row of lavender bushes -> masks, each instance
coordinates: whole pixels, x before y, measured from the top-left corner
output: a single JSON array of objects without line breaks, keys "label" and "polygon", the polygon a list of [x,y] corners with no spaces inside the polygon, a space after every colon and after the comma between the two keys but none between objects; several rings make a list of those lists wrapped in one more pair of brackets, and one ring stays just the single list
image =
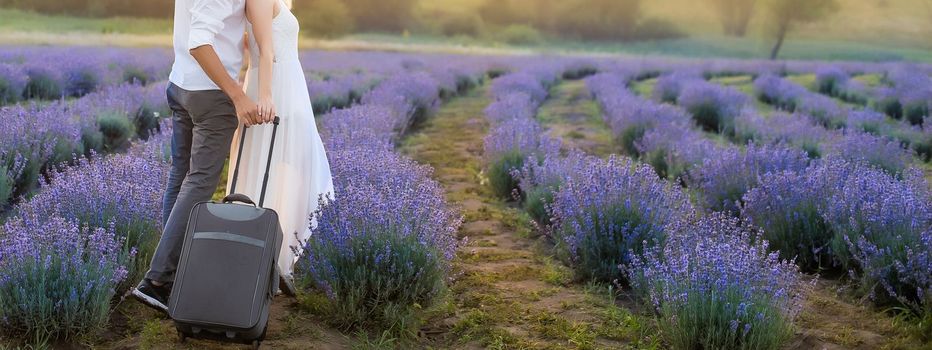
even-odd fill
[{"label": "row of lavender bushes", "polygon": [[159,118],[170,113],[164,98],[165,83],[145,85],[129,84],[107,87],[74,100],[59,100],[41,104],[32,102],[0,108],[0,119],[6,121],[0,128],[0,212],[4,210],[15,199],[30,195],[37,187],[41,178],[53,171],[56,166],[72,160],[75,154],[90,156],[95,153],[112,153],[126,150],[133,139],[146,139],[151,131],[157,127]]},{"label": "row of lavender bushes", "polygon": [[142,84],[162,80],[167,75],[171,60],[168,50],[158,49],[79,48],[22,47],[0,50],[0,105],[14,103],[22,100],[37,99],[53,100],[65,97],[80,97],[104,87],[127,83]]},{"label": "row of lavender bushes", "polygon": [[[886,150],[895,145],[911,149],[926,161],[932,160],[932,125],[923,121],[928,119],[928,110],[917,112],[907,121],[886,118],[883,112],[879,112],[870,107],[851,108],[840,105],[832,99],[809,91],[804,87],[779,77],[765,74],[755,79],[754,86],[758,99],[788,113],[797,114],[792,117],[782,116],[780,121],[774,121],[771,117],[771,124],[784,130],[796,128],[792,133],[803,137],[808,128],[809,147],[815,147],[815,143],[833,143],[848,135],[856,139],[872,139],[872,144],[885,143]],[[903,159],[910,156],[901,154],[893,157],[888,161],[894,164],[877,164],[891,171],[900,171],[904,168]],[[826,78],[828,73],[822,71],[817,77],[817,85],[838,85],[837,81],[853,81],[849,76],[846,80],[842,77]],[[909,94],[903,92],[905,99],[915,99],[930,87],[914,87]],[[932,93],[918,102],[909,102],[913,106],[932,103]],[[762,118],[751,118],[749,124],[759,124]],[[830,132],[838,130],[847,135]],[[885,107],[873,106],[881,111]],[[888,90],[892,88],[882,88],[878,91]],[[821,152],[817,148],[810,152]],[[885,160],[877,158],[878,163]],[[903,86],[909,84],[899,84],[895,86]],[[872,138],[861,134],[869,134]]]},{"label": "row of lavender bushes", "polygon": [[[759,241],[760,232],[741,227],[726,217],[699,218],[682,188],[659,178],[650,166],[636,164],[628,158],[615,156],[603,160],[573,151],[560,152],[559,141],[546,136],[534,119],[537,104],[529,102],[545,98],[542,82],[556,74],[544,74],[538,79],[523,71],[497,79],[493,84],[494,101],[485,113],[493,126],[486,140],[487,164],[491,176],[497,162],[515,153],[524,158],[510,165],[518,187],[516,196],[535,219],[552,229],[559,252],[567,257],[580,278],[604,282],[616,282],[632,286],[657,307],[659,318],[668,322],[662,324],[669,344],[675,348],[776,348],[792,334],[792,321],[801,308],[800,297],[809,286],[802,282],[796,267],[768,252],[766,244]],[[658,106],[630,106],[634,96],[625,95],[613,108],[633,108],[634,114],[643,118],[640,122],[653,123],[650,118],[665,109]],[[637,123],[618,123],[611,126],[627,135],[619,139],[637,141]],[[589,81],[627,81],[617,75],[600,75]],[[686,113],[668,112],[673,120],[686,124],[690,117]],[[729,291],[720,296],[712,290]],[[553,66],[549,70],[558,72],[561,67]]]},{"label": "row of lavender bushes", "polygon": [[348,108],[335,110],[322,117],[322,133],[327,148],[336,187],[336,199],[322,198],[322,205],[312,218],[316,225],[298,267],[299,280],[305,289],[326,296],[327,302],[321,305],[334,323],[343,327],[365,327],[387,331],[403,336],[412,336],[419,326],[423,309],[431,307],[444,294],[451,271],[451,262],[459,245],[456,234],[462,219],[445,201],[442,187],[430,177],[432,169],[396,152],[395,145],[406,131],[420,123],[437,109],[445,89],[457,93],[470,86],[475,86],[485,73],[478,65],[456,70],[448,65],[405,70],[387,76],[372,90],[361,97],[361,103]]},{"label": "row of lavender bushes", "polygon": [[[85,157],[75,153],[68,167],[53,167],[41,181],[41,191],[19,203],[8,213],[9,217],[0,228],[0,335],[35,346],[46,346],[52,342],[71,339],[98,332],[106,325],[116,298],[132,286],[146,269],[158,239],[162,222],[160,204],[170,162],[170,123],[164,121],[143,140],[124,148],[125,152],[106,155],[92,153]],[[43,109],[40,115],[19,115],[23,121],[32,123],[13,131],[23,132],[34,130],[50,134],[51,126],[64,127],[70,131],[34,140],[35,145],[56,145],[59,135],[70,135],[72,143],[79,145],[81,133],[73,119],[83,120],[69,111],[94,115],[94,111],[135,105],[136,95],[115,90],[108,94],[90,95],[56,109]],[[429,172],[407,160],[408,167],[400,168],[400,174],[416,169],[421,182]],[[149,92],[151,100],[164,101],[162,85]],[[376,153],[370,160],[386,160]],[[150,105],[159,110],[167,108],[163,105]],[[123,90],[135,90],[138,86],[128,86]],[[358,124],[366,124],[367,120],[357,120]],[[396,84],[407,85],[399,80]]]},{"label": "row of lavender bushes", "polygon": [[135,144],[125,153],[105,157],[94,155],[86,159],[75,159],[75,165],[50,175],[41,192],[14,207],[13,215],[0,229],[0,320],[2,335],[15,338],[33,346],[48,346],[50,341],[70,339],[102,329],[108,321],[115,297],[126,290],[148,263],[161,227],[160,195],[167,177],[169,162],[170,126],[166,124],[147,141]]},{"label": "row of lavender bushes", "polygon": [[[865,292],[882,304],[896,303],[928,315],[932,270],[929,259],[932,254],[932,220],[929,213],[930,196],[928,186],[918,170],[909,167],[913,156],[898,143],[857,130],[829,131],[805,114],[776,113],[765,118],[746,108],[741,108],[731,137],[740,142],[753,141],[747,148],[712,144],[696,130],[699,126],[685,121],[684,111],[635,97],[624,91],[629,80],[623,71],[599,74],[589,80],[589,87],[602,106],[607,120],[617,137],[642,147],[625,150],[646,162],[660,166],[655,170],[669,169],[670,162],[683,164],[684,181],[705,212],[729,211],[764,229],[748,231],[768,241],[769,249],[783,259],[794,259],[804,270],[839,269],[848,270]],[[867,119],[877,119],[876,112],[851,110],[843,119],[844,125],[856,125]],[[829,144],[824,160],[811,161],[808,156],[818,157],[820,152],[803,151],[822,142]],[[665,319],[675,316],[654,296],[649,297]],[[661,161],[651,155],[651,146],[666,143]],[[667,329],[669,335],[678,339],[681,329]],[[729,110],[728,102],[724,102],[719,110]],[[666,83],[658,91],[671,90]],[[677,326],[666,321],[662,327]],[[683,267],[693,261],[683,260]],[[684,347],[688,344],[670,340]],[[654,139],[654,134],[667,136]],[[654,95],[662,101],[662,93]],[[709,88],[704,81],[699,86]]]}]

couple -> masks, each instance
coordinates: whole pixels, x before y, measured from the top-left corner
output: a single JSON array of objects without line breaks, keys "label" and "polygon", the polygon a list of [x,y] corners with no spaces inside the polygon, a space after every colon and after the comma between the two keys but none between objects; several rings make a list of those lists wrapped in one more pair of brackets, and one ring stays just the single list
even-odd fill
[{"label": "couple", "polygon": [[[190,212],[195,203],[210,200],[217,187],[230,151],[238,149],[239,134],[246,131],[241,125],[250,125],[243,149],[242,164],[230,164],[230,169],[241,166],[236,188],[241,193],[256,199],[261,189],[272,128],[259,125],[280,117],[280,130],[272,160],[266,207],[277,211],[285,237],[278,263],[286,283],[281,285],[284,292],[294,292],[290,281],[295,261],[304,241],[310,236],[310,216],[317,209],[319,196],[332,195],[333,185],[328,161],[317,130],[297,47],[299,29],[297,20],[283,0],[176,0],[173,38],[175,57],[166,94],[173,113],[172,164],[163,204],[163,233],[145,277],[131,294],[148,306],[167,312],[168,299],[179,259]],[[244,88],[237,82],[247,40],[249,57]]]}]

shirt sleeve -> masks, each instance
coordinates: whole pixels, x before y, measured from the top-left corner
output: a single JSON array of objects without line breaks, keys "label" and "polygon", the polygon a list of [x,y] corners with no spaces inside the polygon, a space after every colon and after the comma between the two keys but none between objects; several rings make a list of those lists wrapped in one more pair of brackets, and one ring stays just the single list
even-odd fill
[{"label": "shirt sleeve", "polygon": [[192,50],[198,47],[206,45],[213,45],[213,42],[218,33],[224,29],[224,20],[233,14],[233,0],[194,0],[191,9],[191,25],[187,44],[188,50]]}]

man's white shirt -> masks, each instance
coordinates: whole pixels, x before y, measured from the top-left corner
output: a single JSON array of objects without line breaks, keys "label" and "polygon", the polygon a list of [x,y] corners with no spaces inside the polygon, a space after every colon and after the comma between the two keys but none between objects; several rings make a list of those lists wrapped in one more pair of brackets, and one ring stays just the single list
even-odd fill
[{"label": "man's white shirt", "polygon": [[214,90],[220,89],[207,75],[190,53],[191,49],[210,44],[218,55],[228,74],[236,81],[243,61],[243,48],[246,23],[245,10],[245,0],[175,0],[173,43],[175,58],[169,80],[182,89],[191,91]]}]

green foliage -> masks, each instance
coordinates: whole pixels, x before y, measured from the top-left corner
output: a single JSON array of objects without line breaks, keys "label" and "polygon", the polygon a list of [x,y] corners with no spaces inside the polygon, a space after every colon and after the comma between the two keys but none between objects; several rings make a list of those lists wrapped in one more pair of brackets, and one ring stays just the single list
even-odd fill
[{"label": "green foliage", "polygon": [[[302,302],[307,308],[327,317],[337,326],[348,328],[363,328],[374,329],[405,337],[411,336],[420,325],[423,308],[433,305],[445,289],[445,264],[442,254],[434,249],[418,242],[416,236],[389,232],[384,232],[376,236],[354,238],[344,243],[349,247],[339,247],[333,241],[309,240],[307,249],[328,261],[333,271],[318,276],[310,269],[297,275],[304,277],[298,281],[307,291],[316,279],[327,279],[329,300],[319,297],[304,297]],[[357,252],[368,252],[384,250],[385,254],[347,254],[346,250]],[[298,269],[304,271],[305,267],[299,263]]]},{"label": "green foliage", "polygon": [[63,90],[58,81],[53,77],[37,72],[33,72],[29,74],[29,80],[23,93],[24,99],[57,99],[62,97]]},{"label": "green foliage", "polygon": [[302,32],[317,37],[323,37],[330,38],[343,36],[353,31],[355,26],[355,21],[351,14],[350,10],[345,1],[341,0],[312,0],[296,4],[294,11],[301,25]]},{"label": "green foliage", "polygon": [[670,22],[651,21],[642,31],[638,31],[642,14],[641,7],[641,0],[512,0],[496,1],[489,0],[478,9],[483,20],[489,23],[504,27],[515,25],[527,26],[556,36],[597,40],[626,40],[638,38],[638,34],[644,34],[654,38],[669,37],[672,26]]},{"label": "green foliage", "polygon": [[4,206],[13,194],[14,179],[11,178],[8,173],[8,169],[4,166],[0,164],[0,207]]},{"label": "green foliage", "polygon": [[538,45],[543,42],[543,38],[539,31],[532,26],[520,24],[511,24],[499,31],[496,35],[496,39],[508,44],[517,45]]},{"label": "green foliage", "polygon": [[17,89],[9,82],[4,79],[0,78],[0,105],[8,104],[18,102],[22,96],[22,92]]},{"label": "green foliage", "polygon": [[[683,303],[665,303],[660,307],[657,318],[660,331],[671,347],[677,349],[780,349],[783,343],[793,335],[792,322],[785,321],[784,310],[774,309],[767,301],[755,302],[748,302],[745,296],[732,288],[712,293],[685,293],[683,297],[687,300]],[[748,324],[749,333],[742,336],[744,329],[731,330],[735,307],[739,305],[749,305],[745,313],[737,320],[739,324]]]},{"label": "green foliage", "polygon": [[554,189],[559,186],[538,186],[525,194],[525,199],[523,206],[530,216],[536,221],[543,224],[550,224],[551,220],[549,210],[549,206],[553,203],[554,197]]},{"label": "green foliage", "polygon": [[512,198],[513,191],[518,190],[518,182],[512,174],[513,169],[514,170],[523,168],[525,160],[525,155],[518,151],[513,151],[504,155],[499,159],[495,160],[490,166],[488,170],[488,176],[491,187],[495,195],[504,198]]},{"label": "green foliage", "polygon": [[104,151],[112,152],[124,149],[129,146],[129,142],[135,134],[135,126],[133,122],[124,115],[117,113],[103,113],[97,117],[98,124],[102,138],[102,146]]},{"label": "green foliage", "polygon": [[157,18],[170,18],[174,7],[174,2],[169,0],[128,1],[124,0],[71,0],[67,1],[51,0],[0,0],[0,7],[11,8],[49,14],[64,14],[77,16],[96,17],[131,16]]},{"label": "green foliage", "polygon": [[418,1],[415,0],[343,0],[349,9],[350,14],[360,30],[371,31],[399,32],[407,29],[412,18],[413,10]]}]

